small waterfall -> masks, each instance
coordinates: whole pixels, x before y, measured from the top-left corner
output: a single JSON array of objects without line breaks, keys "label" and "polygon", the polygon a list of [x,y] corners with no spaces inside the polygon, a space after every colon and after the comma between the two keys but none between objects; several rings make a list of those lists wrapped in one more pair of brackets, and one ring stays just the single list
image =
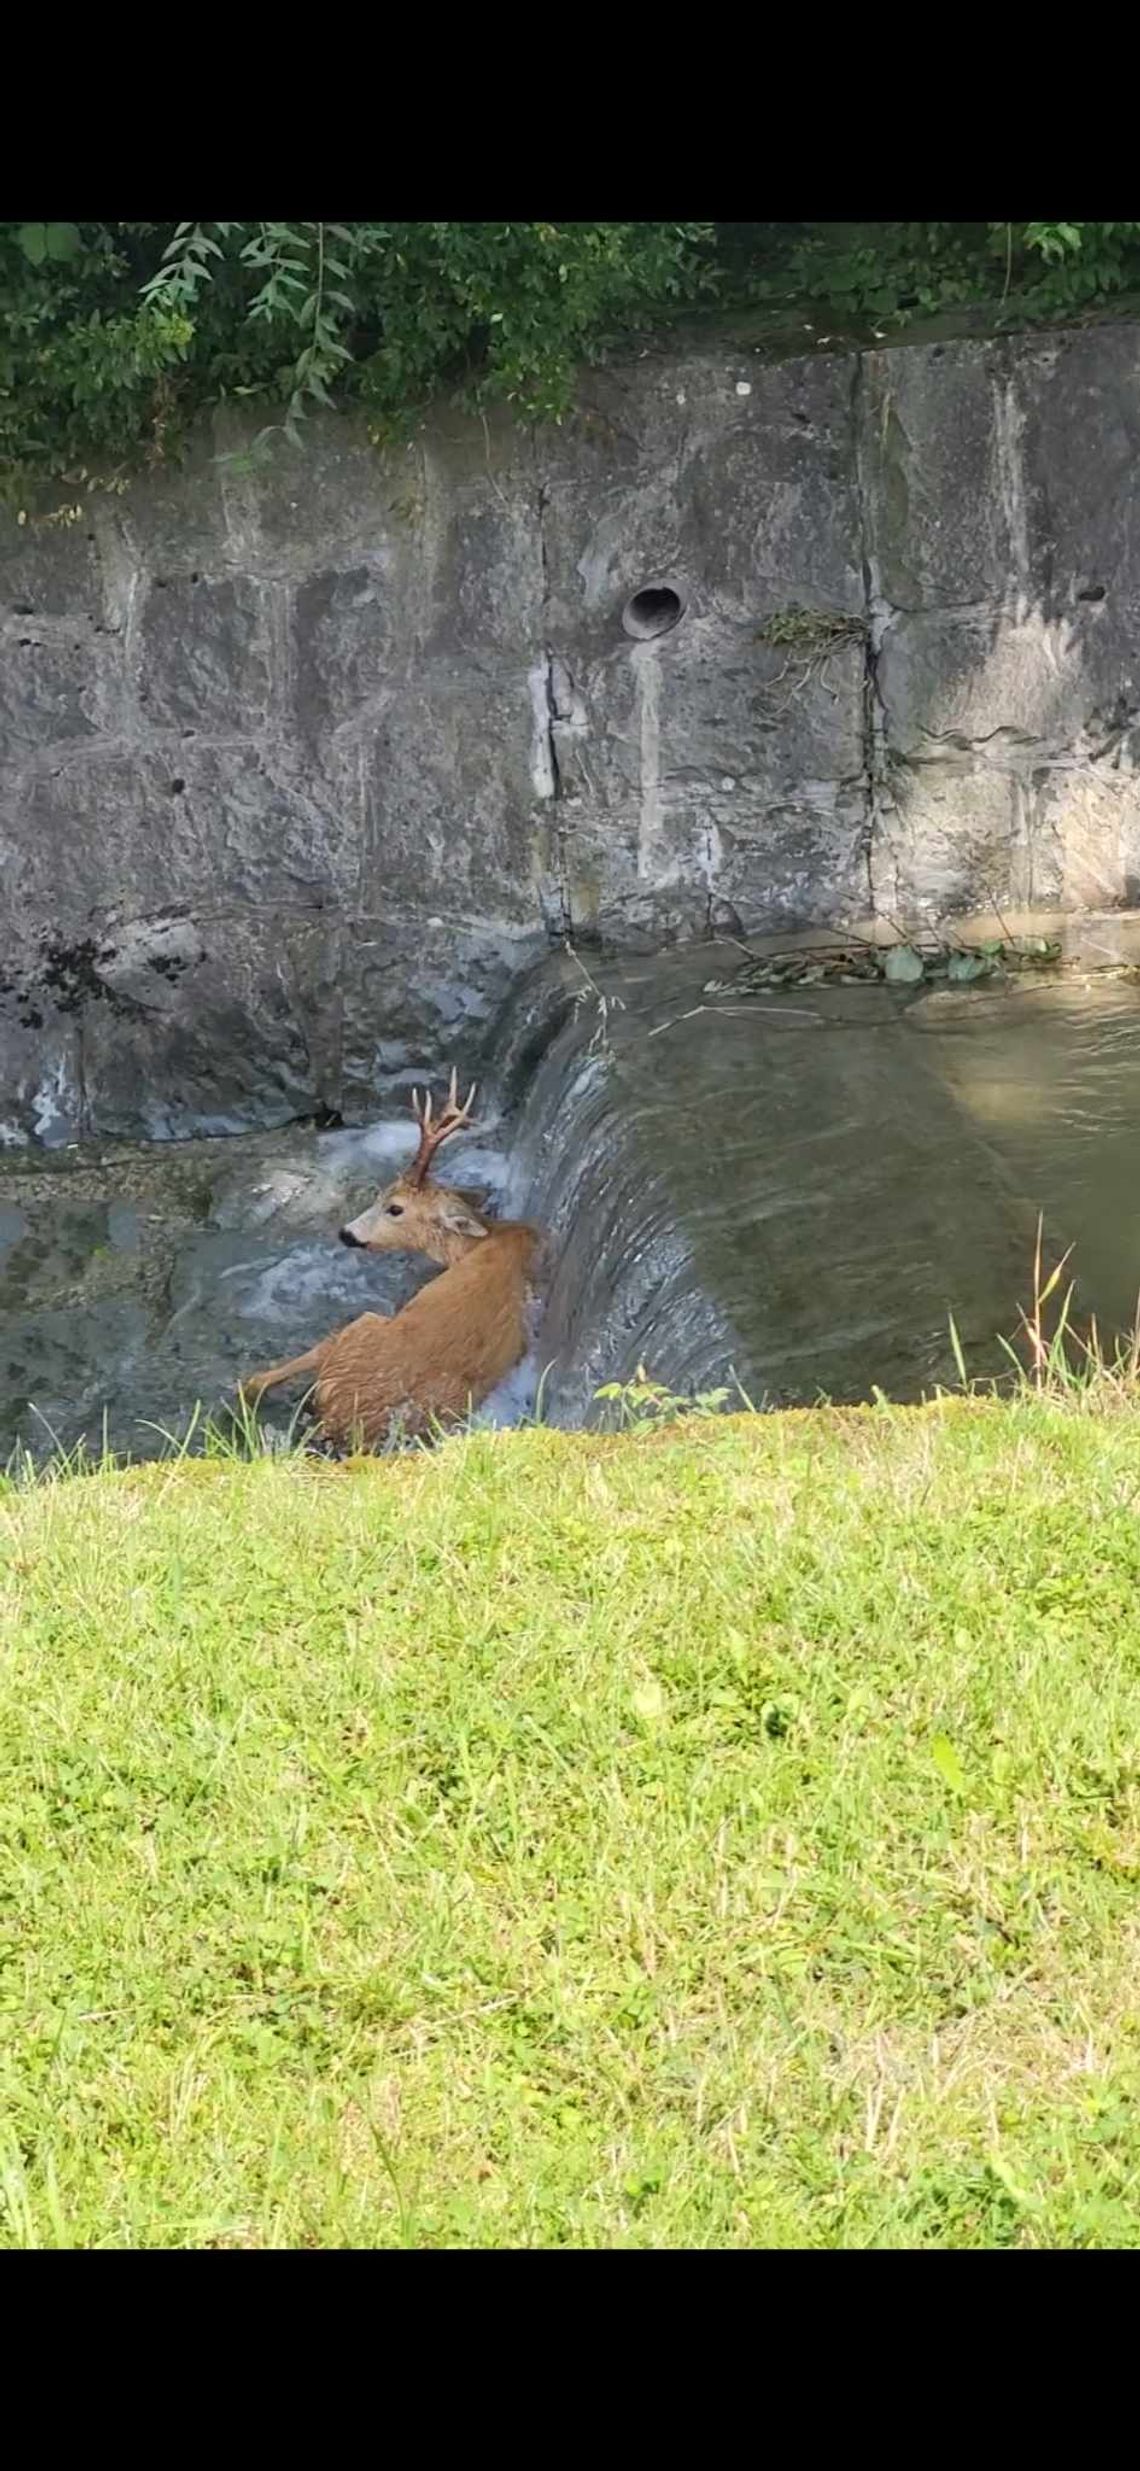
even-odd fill
[{"label": "small waterfall", "polygon": [[[480,1422],[508,1424],[532,1413],[540,1373],[544,1414],[563,1427],[595,1421],[597,1389],[638,1369],[683,1395],[738,1381],[756,1405],[918,1394],[956,1379],[950,1313],[974,1374],[1006,1369],[998,1334],[1012,1331],[1028,1282],[1038,1209],[1058,1247],[1075,1241],[1079,1307],[1113,1329],[1129,1323],[1140,1286],[1140,987],[1108,977],[904,995],[880,983],[771,985],[725,941],[639,957],[552,956],[516,995],[495,1040],[479,1135],[448,1151],[448,1178],[548,1231],[554,1270],[534,1352],[481,1411]],[[185,1429],[196,1402],[215,1412],[241,1372],[302,1349],[365,1310],[395,1311],[432,1273],[410,1257],[350,1254],[335,1233],[407,1156],[415,1133],[403,1114],[355,1131],[301,1129],[179,1144],[111,1144],[63,1154],[19,1153],[0,1167],[0,1459],[17,1442],[43,1455],[81,1439],[144,1455]]]},{"label": "small waterfall", "polygon": [[612,1050],[580,1012],[563,1028],[536,1075],[521,1121],[514,1157],[513,1194],[525,1197],[526,1211],[550,1236],[554,1270],[538,1345],[543,1371],[543,1413],[554,1424],[573,1427],[592,1421],[595,1390],[605,1381],[630,1379],[644,1359],[682,1392],[704,1389],[745,1353],[727,1317],[703,1287],[655,1150],[652,1106],[635,1124],[623,1101]]},{"label": "small waterfall", "polygon": [[545,1414],[560,1425],[590,1422],[598,1385],[631,1378],[638,1364],[678,1394],[737,1381],[757,1405],[866,1398],[874,1385],[903,1400],[957,1380],[950,1315],[976,1375],[1007,1370],[1000,1334],[1012,1332],[1027,1285],[1039,1209],[1058,1245],[1077,1235],[1084,1305],[1118,1328],[1129,1319],[1140,1280],[1140,1172],[1130,1127],[1140,1083],[1140,991],[1119,981],[901,998],[886,985],[811,985],[732,1000],[737,946],[711,946],[596,965],[530,1081],[513,1156],[510,1200],[551,1232],[557,1261],[541,1338]]}]

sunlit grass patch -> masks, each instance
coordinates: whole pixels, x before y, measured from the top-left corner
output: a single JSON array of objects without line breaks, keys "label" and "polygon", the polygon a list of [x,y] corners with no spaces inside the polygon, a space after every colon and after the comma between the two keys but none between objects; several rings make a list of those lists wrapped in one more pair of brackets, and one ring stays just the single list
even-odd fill
[{"label": "sunlit grass patch", "polygon": [[652,1438],[482,1433],[382,1464],[207,1458],[10,1490],[0,1500],[0,2223],[9,2242],[108,2244],[1132,2244],[1137,2223],[1140,1813],[1140,1417],[1021,1399],[678,1422]]}]

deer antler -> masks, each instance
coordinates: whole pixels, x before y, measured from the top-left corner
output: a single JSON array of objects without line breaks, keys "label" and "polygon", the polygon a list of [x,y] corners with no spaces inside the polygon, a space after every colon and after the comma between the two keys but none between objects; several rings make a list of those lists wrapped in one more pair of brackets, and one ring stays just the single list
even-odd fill
[{"label": "deer antler", "polygon": [[412,1091],[412,1107],[420,1127],[419,1147],[407,1174],[407,1183],[422,1187],[435,1154],[446,1142],[471,1123],[470,1109],[477,1092],[477,1084],[472,1084],[464,1101],[459,1103],[456,1068],[452,1067],[448,1097],[440,1116],[434,1118],[430,1092],[423,1099],[417,1088]]}]

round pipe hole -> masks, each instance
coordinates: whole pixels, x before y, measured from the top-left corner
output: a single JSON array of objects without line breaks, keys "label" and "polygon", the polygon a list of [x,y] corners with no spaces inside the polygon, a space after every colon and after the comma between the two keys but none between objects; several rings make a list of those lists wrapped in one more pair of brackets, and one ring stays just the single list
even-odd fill
[{"label": "round pipe hole", "polygon": [[656,583],[642,587],[628,600],[622,615],[622,626],[627,635],[637,640],[651,640],[665,635],[674,629],[684,614],[684,602],[679,592],[672,586]]}]

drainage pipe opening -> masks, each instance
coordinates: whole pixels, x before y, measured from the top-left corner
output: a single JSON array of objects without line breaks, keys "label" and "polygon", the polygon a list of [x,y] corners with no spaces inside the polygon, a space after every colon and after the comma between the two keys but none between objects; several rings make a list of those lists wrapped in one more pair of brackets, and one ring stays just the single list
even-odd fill
[{"label": "drainage pipe opening", "polygon": [[676,627],[684,613],[684,602],[681,595],[673,586],[653,584],[641,588],[628,600],[622,615],[622,623],[625,633],[636,640],[648,640],[663,636]]}]

